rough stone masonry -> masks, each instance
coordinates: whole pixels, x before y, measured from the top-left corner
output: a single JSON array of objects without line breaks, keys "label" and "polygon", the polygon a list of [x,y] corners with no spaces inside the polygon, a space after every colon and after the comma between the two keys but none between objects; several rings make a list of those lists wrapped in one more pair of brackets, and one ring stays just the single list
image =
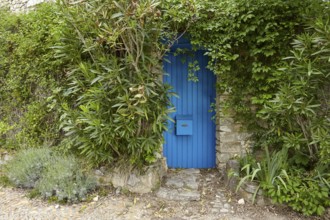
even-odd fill
[{"label": "rough stone masonry", "polygon": [[248,141],[249,134],[243,131],[240,123],[235,122],[233,118],[230,114],[230,112],[223,112],[222,108],[224,101],[228,98],[228,94],[217,94],[217,108],[219,109],[217,117],[216,136],[216,161],[218,169],[223,171],[228,160],[234,157],[241,156],[245,154],[250,148],[251,144],[249,140]]}]

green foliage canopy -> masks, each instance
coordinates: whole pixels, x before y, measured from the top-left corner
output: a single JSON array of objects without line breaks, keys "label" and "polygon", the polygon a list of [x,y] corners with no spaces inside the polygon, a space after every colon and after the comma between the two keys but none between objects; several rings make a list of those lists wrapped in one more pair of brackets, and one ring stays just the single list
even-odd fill
[{"label": "green foliage canopy", "polygon": [[168,119],[169,106],[168,87],[161,83],[162,69],[161,61],[164,50],[160,42],[165,24],[161,19],[160,2],[156,1],[145,0],[138,3],[123,1],[104,1],[95,0],[91,1],[69,4],[65,1],[62,2],[62,15],[70,26],[64,33],[63,41],[55,47],[57,56],[68,60],[70,65],[67,71],[67,84],[62,87],[66,101],[63,105],[63,113],[61,117],[61,128],[67,136],[63,143],[67,149],[72,149],[82,154],[95,164],[110,163],[121,161],[128,161],[135,165],[140,166],[154,162],[163,142],[163,132],[166,128],[165,124]]},{"label": "green foliage canopy", "polygon": [[0,126],[0,136],[1,134],[0,146],[5,146],[6,148],[29,147],[43,144],[52,145],[59,142],[58,121],[58,112],[53,97],[57,87],[61,84],[63,77],[63,70],[63,61],[54,57],[54,52],[51,48],[55,43],[59,41],[61,32],[64,24],[60,22],[60,17],[56,14],[57,6],[49,4],[42,4],[36,11],[32,11],[26,14],[16,14],[10,13],[4,10],[0,10]]}]

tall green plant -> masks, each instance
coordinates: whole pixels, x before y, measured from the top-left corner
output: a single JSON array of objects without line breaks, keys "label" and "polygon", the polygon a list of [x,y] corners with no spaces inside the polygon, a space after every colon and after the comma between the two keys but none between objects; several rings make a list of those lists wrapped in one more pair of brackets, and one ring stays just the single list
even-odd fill
[{"label": "tall green plant", "polygon": [[330,119],[329,103],[330,99],[329,93],[330,77],[330,64],[329,60],[330,42],[329,38],[330,34],[329,20],[323,20],[321,19],[316,21],[314,25],[309,28],[309,33],[301,35],[293,42],[293,47],[292,56],[285,58],[288,62],[279,70],[287,75],[287,80],[281,83],[275,98],[267,102],[264,108],[259,115],[269,123],[269,133],[273,133],[283,145],[283,147],[289,148],[293,155],[292,162],[308,169],[313,169],[320,164],[329,164],[330,160]]},{"label": "tall green plant", "polygon": [[237,186],[237,190],[243,186],[246,182],[253,181],[259,184],[258,185],[255,192],[254,191],[253,202],[254,202],[256,196],[260,188],[264,190],[267,194],[269,189],[273,189],[277,182],[282,183],[281,187],[286,187],[285,183],[283,179],[289,179],[286,169],[287,169],[287,149],[282,149],[281,151],[275,152],[270,153],[267,146],[265,149],[265,154],[262,160],[259,162],[253,159],[247,160],[245,159],[250,156],[243,158],[243,166],[241,170],[243,176]]},{"label": "tall green plant", "polygon": [[58,112],[52,96],[57,87],[62,81],[62,71],[63,63],[61,59],[54,59],[54,51],[50,48],[58,41],[61,30],[64,25],[56,12],[59,9],[53,4],[42,4],[33,11],[19,14],[13,13],[3,10],[0,11],[0,123],[7,126],[0,131],[2,139],[0,147],[13,148],[20,146],[28,147],[43,144],[51,145],[59,141],[59,134],[57,131]]},{"label": "tall green plant", "polygon": [[68,70],[68,82],[63,88],[63,95],[66,100],[67,104],[63,104],[63,113],[61,117],[61,128],[65,133],[67,138],[63,143],[66,149],[73,149],[89,159],[93,163],[97,164],[118,162],[120,160],[128,161],[138,166],[154,162],[163,142],[163,132],[166,128],[166,123],[169,111],[168,88],[159,80],[162,75],[161,59],[164,52],[160,42],[165,25],[161,18],[162,13],[159,7],[160,1],[145,0],[137,2],[131,1],[106,1],[94,0],[92,1],[69,4],[65,1],[62,2],[62,15],[70,26],[66,31],[61,44],[56,46],[57,56],[69,60],[71,64]]}]

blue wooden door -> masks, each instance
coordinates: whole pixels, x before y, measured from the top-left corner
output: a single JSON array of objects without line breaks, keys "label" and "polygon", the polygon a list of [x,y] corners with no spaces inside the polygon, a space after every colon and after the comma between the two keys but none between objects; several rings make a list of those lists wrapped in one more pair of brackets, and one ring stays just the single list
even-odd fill
[{"label": "blue wooden door", "polygon": [[[212,118],[214,114],[210,111],[211,107],[211,103],[215,103],[215,87],[216,79],[213,73],[206,68],[208,60],[203,51],[191,52],[181,55],[168,54],[167,58],[170,62],[164,62],[164,71],[168,74],[164,76],[164,83],[170,84],[178,97],[171,96],[171,101],[177,110],[169,116],[175,121],[169,123],[168,130],[165,134],[164,155],[167,159],[168,166],[172,168],[211,168],[215,167],[215,124]],[[193,70],[197,63],[199,67]]]}]

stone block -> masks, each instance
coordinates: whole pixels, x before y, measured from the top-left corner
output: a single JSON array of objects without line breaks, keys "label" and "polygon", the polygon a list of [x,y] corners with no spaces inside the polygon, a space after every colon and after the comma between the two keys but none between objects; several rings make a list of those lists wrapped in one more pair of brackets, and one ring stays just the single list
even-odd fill
[{"label": "stone block", "polygon": [[161,188],[157,193],[156,195],[157,197],[169,200],[182,201],[199,201],[200,199],[200,193],[197,191],[190,191],[182,190],[178,189],[176,190],[165,188]]},{"label": "stone block", "polygon": [[221,151],[217,151],[216,153],[216,157],[217,159],[220,158],[221,153],[219,152]]},{"label": "stone block", "polygon": [[[140,171],[133,169],[128,169],[117,167],[110,171],[103,170],[99,172],[95,172],[96,177],[99,181],[101,185],[108,185],[112,184],[116,188],[122,188],[126,189],[131,192],[138,193],[149,193],[154,189],[160,186],[160,182],[167,171],[166,161],[163,157],[155,163],[145,168],[145,172],[141,173]],[[100,175],[101,172],[104,175]]]},{"label": "stone block", "polygon": [[229,117],[220,117],[219,120],[219,125],[230,125],[235,124],[234,121],[234,119]]},{"label": "stone block", "polygon": [[166,179],[165,185],[168,187],[176,188],[180,188],[184,186],[184,183],[180,177],[180,179],[174,178],[169,177],[169,178]]},{"label": "stone block", "polygon": [[149,170],[148,172],[143,175],[138,175],[134,174],[134,173],[129,176],[127,183],[127,189],[131,192],[136,193],[140,193],[140,194],[144,193],[148,193],[152,191],[152,189],[153,189],[160,184],[160,179],[158,173],[157,173],[154,171]]},{"label": "stone block", "polygon": [[232,128],[231,127],[233,126],[225,125],[221,125],[223,126],[219,126],[220,131],[223,132],[232,132]]},{"label": "stone block", "polygon": [[[249,182],[242,184],[242,185],[238,191],[238,194],[246,201],[260,206],[271,205],[271,203],[270,199],[269,199],[263,195],[263,191],[260,189],[258,189],[258,186],[253,182]],[[256,193],[255,198],[254,199],[254,194]],[[257,193],[256,192],[256,190],[258,190]]]},{"label": "stone block", "polygon": [[220,143],[220,152],[226,152],[235,153],[240,155],[241,153],[241,151],[242,147],[241,142],[238,141],[236,142]]},{"label": "stone block", "polygon": [[217,164],[221,162],[221,153],[220,152],[216,152],[216,158]]},{"label": "stone block", "polygon": [[240,132],[239,135],[239,139],[242,141],[247,141],[248,139],[248,138],[252,137],[250,136],[252,135],[246,132]]},{"label": "stone block", "polygon": [[217,155],[220,162],[221,163],[225,163],[234,156],[230,153],[220,153]]},{"label": "stone block", "polygon": [[222,131],[218,134],[217,139],[224,143],[233,142],[243,141],[247,141],[247,140],[250,136],[251,135],[245,132],[241,132],[237,131],[227,132]]},{"label": "stone block", "polygon": [[238,123],[234,123],[236,124],[233,124],[233,130],[237,131],[242,132],[242,128],[243,128],[242,124]]},{"label": "stone block", "polygon": [[223,163],[217,162],[217,169],[218,169],[220,173],[224,173],[225,167],[225,163]]},{"label": "stone block", "polygon": [[[141,182],[140,178],[137,177],[136,174],[132,173],[134,174],[130,174],[128,179],[127,181],[127,185],[130,186],[134,187],[136,185]],[[145,176],[144,174],[143,176]]]},{"label": "stone block", "polygon": [[115,188],[119,187],[123,187],[126,186],[129,175],[127,172],[123,172],[121,169],[117,168],[110,174],[110,181]]},{"label": "stone block", "polygon": [[219,138],[220,138],[221,143],[235,142],[240,141],[240,138],[239,133],[235,132],[220,132]]}]

